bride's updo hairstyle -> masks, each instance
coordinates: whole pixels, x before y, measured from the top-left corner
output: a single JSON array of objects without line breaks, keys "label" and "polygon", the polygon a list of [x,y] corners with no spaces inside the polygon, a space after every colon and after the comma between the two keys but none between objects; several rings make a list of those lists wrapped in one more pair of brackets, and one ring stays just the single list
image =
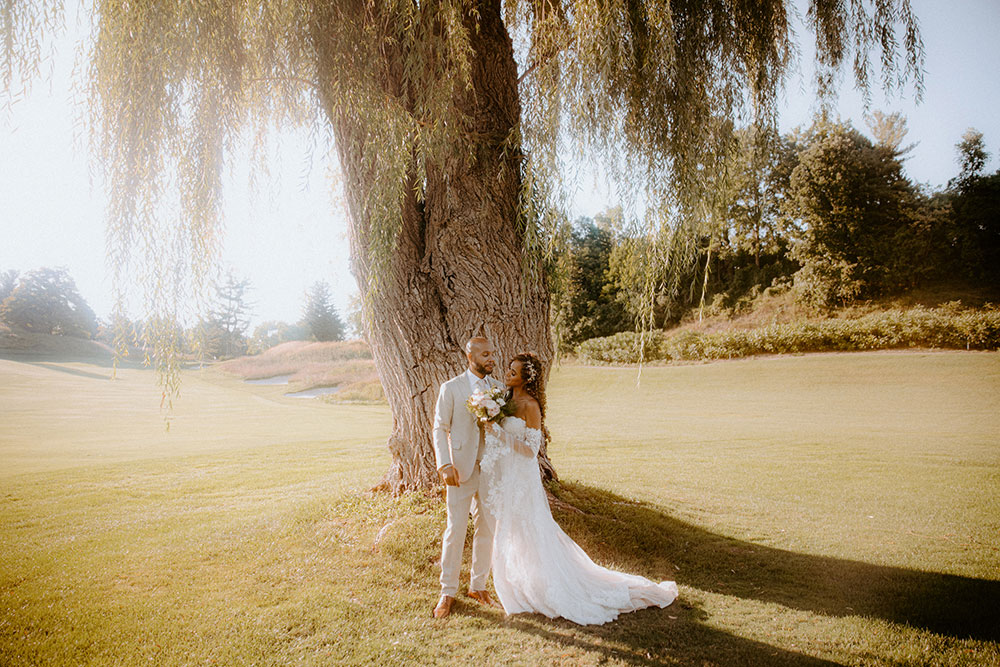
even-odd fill
[{"label": "bride's updo hairstyle", "polygon": [[512,358],[511,363],[517,361],[522,364],[521,371],[522,378],[524,382],[523,389],[538,402],[542,423],[542,429],[546,442],[549,437],[548,432],[544,425],[546,402],[544,384],[544,367],[542,361],[534,354],[530,352],[522,352]]}]

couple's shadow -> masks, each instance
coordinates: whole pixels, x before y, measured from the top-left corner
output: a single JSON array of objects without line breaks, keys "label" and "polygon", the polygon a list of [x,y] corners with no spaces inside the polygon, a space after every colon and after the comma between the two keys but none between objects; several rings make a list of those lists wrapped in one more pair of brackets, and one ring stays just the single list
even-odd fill
[{"label": "couple's shadow", "polygon": [[[649,504],[632,501],[595,487],[577,483],[561,483],[551,489],[557,499],[583,511],[579,512],[553,508],[560,525],[596,560],[616,564],[619,568],[657,580],[676,579],[682,586],[828,616],[862,616],[886,621],[960,639],[1000,641],[1000,581],[972,578],[799,553],[724,537],[677,519]],[[551,621],[539,615],[516,615],[503,621],[527,632],[566,644],[601,651],[610,658],[636,663],[712,662],[726,664],[834,664],[822,660],[731,634],[706,624],[707,614],[682,596],[668,609],[652,609],[624,615],[610,625],[581,627],[563,620]]]}]

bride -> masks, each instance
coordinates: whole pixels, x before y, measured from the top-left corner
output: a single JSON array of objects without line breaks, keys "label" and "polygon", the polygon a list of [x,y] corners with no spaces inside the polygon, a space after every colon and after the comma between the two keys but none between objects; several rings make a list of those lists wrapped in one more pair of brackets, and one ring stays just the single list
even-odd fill
[{"label": "bride", "polygon": [[536,458],[542,442],[545,401],[541,361],[533,354],[523,353],[513,357],[505,378],[516,411],[499,426],[486,424],[485,451],[480,465],[486,485],[486,501],[496,520],[493,547],[493,579],[497,594],[506,613],[537,612],[552,618],[561,617],[582,625],[601,624],[614,620],[619,614],[652,606],[667,607],[678,595],[676,583],[669,581],[655,583],[643,577],[610,570],[595,564],[579,546],[567,536],[553,519],[542,483]]}]

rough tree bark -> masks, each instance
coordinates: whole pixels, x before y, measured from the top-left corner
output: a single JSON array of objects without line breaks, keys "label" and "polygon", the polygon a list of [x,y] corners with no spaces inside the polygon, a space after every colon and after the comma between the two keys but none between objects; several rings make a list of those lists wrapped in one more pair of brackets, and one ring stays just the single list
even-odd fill
[{"label": "rough tree bark", "polygon": [[[366,175],[361,153],[365,131],[363,120],[337,115],[335,100],[326,99],[345,181],[352,255],[352,269],[371,306],[368,340],[395,421],[388,443],[393,462],[379,486],[395,493],[439,484],[430,436],[439,384],[465,369],[464,342],[473,335],[486,335],[498,351],[497,376],[501,378],[510,357],[523,350],[535,351],[547,364],[551,358],[548,293],[541,273],[532,278],[521,269],[525,242],[519,207],[522,153],[502,145],[521,118],[516,69],[511,40],[501,19],[499,0],[483,0],[467,15],[473,50],[472,89],[455,102],[472,122],[466,145],[456,147],[443,162],[428,166],[424,185],[411,178],[402,210],[402,227],[386,273],[379,275],[378,287],[372,289],[366,217],[362,200]],[[400,55],[385,49],[386,93],[405,102],[406,92],[400,88]],[[539,463],[549,478],[554,472],[543,450]],[[416,194],[423,187],[423,202]]]}]

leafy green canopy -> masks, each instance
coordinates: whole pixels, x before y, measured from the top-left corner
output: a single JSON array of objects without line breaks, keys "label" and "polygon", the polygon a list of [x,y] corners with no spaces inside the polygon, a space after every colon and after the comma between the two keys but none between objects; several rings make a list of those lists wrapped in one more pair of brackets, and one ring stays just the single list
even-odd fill
[{"label": "leafy green canopy", "polygon": [[849,124],[817,122],[812,129],[808,144],[799,155],[799,163],[791,173],[788,204],[789,214],[800,221],[802,232],[793,254],[802,264],[804,269],[795,279],[804,285],[806,299],[823,306],[837,302],[846,303],[858,296],[871,297],[902,283],[913,257],[898,249],[907,247],[904,241],[917,204],[915,189],[903,174],[903,165],[896,150],[884,144],[876,145]]},{"label": "leafy green canopy", "polygon": [[98,328],[95,314],[80,294],[73,279],[65,268],[47,268],[43,267],[28,272],[18,278],[16,272],[8,271],[0,275],[0,325],[6,325],[17,331],[89,338],[96,334]]},{"label": "leafy green canopy", "polygon": [[[391,256],[401,217],[401,203],[411,187],[420,195],[428,167],[468,148],[478,124],[461,110],[474,75],[470,39],[481,9],[498,6],[502,0],[134,0],[84,0],[93,35],[85,44],[93,138],[110,186],[108,246],[120,303],[125,284],[142,285],[150,315],[174,315],[205,280],[220,249],[222,171],[243,136],[253,136],[259,153],[270,127],[292,125],[310,127],[320,148],[329,147],[339,126],[363,127],[351,146],[338,146],[340,157],[359,156],[368,179],[344,184],[351,199],[360,207],[365,251],[353,258],[373,281]],[[651,202],[644,229],[661,240],[653,254],[639,258],[640,291],[652,298],[663,277],[653,268],[686,264],[694,259],[693,229],[706,222],[706,174],[724,162],[717,157],[731,148],[732,127],[742,121],[774,125],[778,92],[796,50],[792,28],[795,6],[785,0],[503,0],[503,18],[518,61],[521,114],[509,136],[488,138],[523,154],[521,207],[527,248],[537,254],[554,238],[568,154],[596,154],[604,159],[629,192]],[[909,0],[811,0],[804,19],[816,38],[819,93],[829,95],[838,73],[850,61],[857,83],[867,90],[871,76],[871,51],[877,51],[883,84],[891,90],[912,77],[920,91],[922,46]],[[48,38],[59,31],[65,9],[62,0],[0,0],[0,75],[13,99],[14,84],[36,75]],[[153,341],[161,350],[171,347],[169,338]]]}]

